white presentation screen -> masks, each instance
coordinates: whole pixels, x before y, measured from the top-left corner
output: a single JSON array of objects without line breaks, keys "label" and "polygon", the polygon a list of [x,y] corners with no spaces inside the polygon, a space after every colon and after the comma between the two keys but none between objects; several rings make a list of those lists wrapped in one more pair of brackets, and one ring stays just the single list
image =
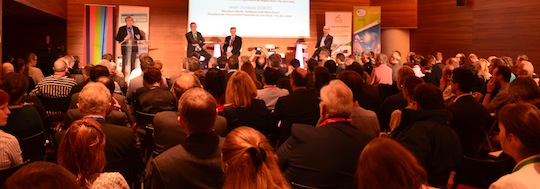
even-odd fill
[{"label": "white presentation screen", "polygon": [[230,35],[229,29],[232,27],[237,27],[237,35],[243,37],[259,37],[264,38],[268,37],[275,38],[290,38],[309,37],[310,33],[310,0],[189,0],[188,32],[189,30],[189,23],[193,22],[197,22],[197,31],[201,32],[203,36],[224,37]]}]

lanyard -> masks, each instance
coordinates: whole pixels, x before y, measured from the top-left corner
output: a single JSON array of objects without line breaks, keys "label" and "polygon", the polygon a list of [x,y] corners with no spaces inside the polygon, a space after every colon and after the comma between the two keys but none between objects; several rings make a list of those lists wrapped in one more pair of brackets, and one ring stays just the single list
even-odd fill
[{"label": "lanyard", "polygon": [[323,121],[319,126],[322,127],[327,125],[328,124],[336,122],[347,122],[352,123],[352,119],[348,118],[345,118],[337,117],[335,118],[328,118]]},{"label": "lanyard", "polygon": [[524,161],[516,166],[513,171],[514,172],[516,172],[525,166],[530,164],[540,162],[540,156],[537,156],[537,157],[529,159],[525,161]]}]

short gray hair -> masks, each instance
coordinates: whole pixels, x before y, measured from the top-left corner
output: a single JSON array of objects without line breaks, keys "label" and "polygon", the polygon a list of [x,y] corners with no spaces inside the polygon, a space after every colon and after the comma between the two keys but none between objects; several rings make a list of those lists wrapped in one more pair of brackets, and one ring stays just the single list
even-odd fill
[{"label": "short gray hair", "polygon": [[320,92],[321,99],[321,103],[324,104],[325,111],[327,112],[328,116],[345,116],[349,117],[351,115],[353,107],[353,94],[351,90],[345,83],[340,80],[332,80],[329,84],[323,87]]}]

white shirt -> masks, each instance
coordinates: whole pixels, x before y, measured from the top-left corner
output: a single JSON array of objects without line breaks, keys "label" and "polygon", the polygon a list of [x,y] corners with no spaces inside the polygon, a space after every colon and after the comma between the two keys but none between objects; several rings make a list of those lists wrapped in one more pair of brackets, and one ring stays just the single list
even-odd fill
[{"label": "white shirt", "polygon": [[[540,189],[540,173],[536,170],[540,170],[540,161],[535,163],[527,164],[517,171],[510,174],[504,176],[499,179],[490,186],[490,189]],[[540,153],[539,155],[532,156],[521,161],[516,165],[516,167],[528,160],[535,158],[540,157]]]}]

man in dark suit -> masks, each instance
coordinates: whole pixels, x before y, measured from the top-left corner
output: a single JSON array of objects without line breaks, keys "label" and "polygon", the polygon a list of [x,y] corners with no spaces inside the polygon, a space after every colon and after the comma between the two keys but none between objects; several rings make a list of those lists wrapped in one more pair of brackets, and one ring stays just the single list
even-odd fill
[{"label": "man in dark suit", "polygon": [[208,62],[212,56],[203,48],[205,40],[201,33],[196,31],[197,27],[197,24],[193,21],[190,25],[191,31],[185,34],[188,43],[187,50],[187,57],[191,57],[193,56],[199,59],[202,55],[205,58],[201,67],[202,69],[207,68],[208,64]]},{"label": "man in dark suit", "polygon": [[296,69],[291,74],[292,83],[291,84],[293,91],[290,95],[280,97],[276,103],[273,115],[276,121],[281,121],[281,123],[278,136],[280,144],[284,142],[290,137],[292,124],[297,123],[311,125],[315,125],[319,119],[319,100],[315,90],[309,90],[306,88],[307,80],[307,71],[300,69]]},{"label": "man in dark suit", "polygon": [[453,70],[452,79],[452,90],[457,96],[453,103],[448,106],[448,110],[452,111],[453,118],[451,122],[451,126],[459,137],[463,151],[463,155],[471,157],[475,157],[477,156],[484,139],[485,133],[489,125],[488,124],[490,116],[486,108],[472,96],[471,92],[474,82],[475,76],[471,71],[465,68],[457,68]]},{"label": "man in dark suit", "polygon": [[200,88],[192,88],[185,92],[180,99],[178,107],[178,121],[185,130],[187,134],[186,141],[178,145],[167,150],[152,160],[147,170],[149,174],[147,180],[153,189],[170,188],[221,188],[223,184],[223,172],[221,158],[221,149],[224,139],[218,136],[214,130],[214,125],[217,114],[217,107],[216,102],[212,95]]},{"label": "man in dark suit", "polygon": [[323,35],[321,35],[318,39],[316,46],[316,50],[313,54],[312,58],[317,58],[318,59],[319,54],[321,50],[325,49],[331,52],[331,46],[333,42],[333,36],[329,35],[330,29],[330,27],[328,26],[324,26],[323,29]]},{"label": "man in dark suit", "polygon": [[225,52],[227,57],[231,57],[233,55],[240,56],[240,50],[242,46],[242,38],[236,35],[236,29],[235,27],[231,27],[230,31],[231,35],[226,37],[223,46],[223,52]]},{"label": "man in dark suit", "polygon": [[357,127],[352,125],[351,114],[353,110],[353,95],[351,90],[340,80],[333,80],[326,86],[321,89],[321,100],[320,107],[321,121],[318,127],[302,124],[294,124],[292,128],[292,137],[287,140],[277,151],[280,166],[286,179],[298,187],[305,188],[353,188],[355,177],[357,162],[361,152],[373,137],[372,137]]},{"label": "man in dark suit", "polygon": [[118,32],[116,36],[116,40],[120,43],[121,47],[122,59],[122,73],[126,74],[125,68],[129,60],[131,70],[135,69],[135,62],[138,51],[137,40],[144,40],[144,36],[141,33],[138,27],[134,26],[134,22],[132,16],[127,16],[125,19],[126,25],[119,28]]}]

